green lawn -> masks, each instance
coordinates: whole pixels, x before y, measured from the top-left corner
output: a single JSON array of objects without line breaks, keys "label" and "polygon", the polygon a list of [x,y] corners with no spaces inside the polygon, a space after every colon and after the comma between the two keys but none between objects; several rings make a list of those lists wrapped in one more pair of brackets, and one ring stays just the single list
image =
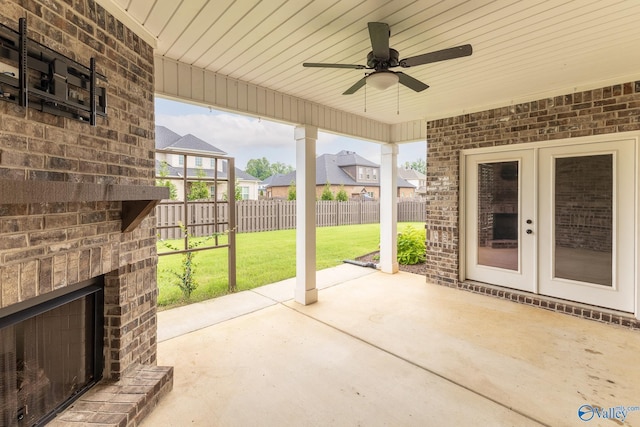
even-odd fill
[{"label": "green lawn", "polygon": [[[295,276],[295,229],[254,233],[244,233],[236,235],[237,273],[237,290],[245,290],[286,279]],[[351,259],[378,250],[380,236],[378,224],[365,224],[361,225],[316,228],[317,252],[316,257],[317,269],[324,269],[341,264],[346,259]],[[201,301],[226,294],[228,285],[227,274],[227,249],[223,248],[198,252],[195,258],[198,287],[192,294],[189,302]],[[183,255],[160,256],[158,270],[159,306],[171,306],[185,303],[182,294],[169,270],[179,271]],[[419,229],[424,227],[424,223],[401,223],[398,227],[399,231],[410,224]],[[166,252],[167,248],[158,242],[158,252]],[[171,241],[175,245],[181,245],[180,241]]]}]

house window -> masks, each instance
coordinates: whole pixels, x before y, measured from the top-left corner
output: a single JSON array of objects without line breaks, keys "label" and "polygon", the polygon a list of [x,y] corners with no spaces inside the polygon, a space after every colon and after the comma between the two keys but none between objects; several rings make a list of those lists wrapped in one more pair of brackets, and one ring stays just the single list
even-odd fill
[{"label": "house window", "polygon": [[365,194],[369,197],[367,198],[374,199],[374,193],[372,192],[368,192]]},{"label": "house window", "polygon": [[369,168],[367,168],[366,173],[367,171],[366,176],[366,178],[369,180],[370,179],[371,169]]},{"label": "house window", "polygon": [[360,167],[359,170],[359,179],[363,179],[364,175],[364,168]]},{"label": "house window", "polygon": [[181,166],[185,165],[184,164],[184,156],[180,155],[176,156],[178,157],[178,164]]},{"label": "house window", "polygon": [[247,186],[240,186],[241,194],[241,199],[244,200],[248,200],[249,198],[249,187]]},{"label": "house window", "polygon": [[214,186],[210,186],[209,190],[210,192],[211,197],[214,198],[216,197],[216,187]]},{"label": "house window", "polygon": [[377,169],[373,169],[373,179],[376,180],[377,180]]},{"label": "house window", "polygon": [[210,166],[211,168],[215,168],[215,160],[216,159],[212,158],[210,160]]},{"label": "house window", "polygon": [[196,167],[202,167],[203,163],[203,159],[200,157],[195,157],[195,163]]}]

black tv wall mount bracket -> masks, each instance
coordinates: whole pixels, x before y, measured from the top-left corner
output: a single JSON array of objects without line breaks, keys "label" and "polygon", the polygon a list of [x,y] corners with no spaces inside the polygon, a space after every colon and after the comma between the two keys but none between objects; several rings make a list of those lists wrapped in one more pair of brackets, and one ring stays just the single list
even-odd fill
[{"label": "black tv wall mount bracket", "polygon": [[27,37],[27,24],[25,18],[20,18],[18,32],[0,23],[0,100],[12,102],[26,108],[30,108],[52,114],[90,123],[94,127],[98,116],[106,117],[107,102],[106,77],[96,71],[96,61],[92,56],[88,67],[77,62]]}]

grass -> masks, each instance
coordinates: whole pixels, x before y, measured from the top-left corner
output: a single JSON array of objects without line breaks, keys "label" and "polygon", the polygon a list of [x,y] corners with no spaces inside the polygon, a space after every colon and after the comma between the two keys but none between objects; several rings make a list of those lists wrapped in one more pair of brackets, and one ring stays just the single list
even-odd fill
[{"label": "grass", "polygon": [[[295,257],[296,237],[295,230],[276,231],[253,233],[243,233],[236,236],[236,257],[237,291],[245,290],[293,277],[296,273]],[[223,248],[199,252],[195,255],[197,288],[192,294],[189,301],[184,301],[181,291],[175,283],[176,279],[170,271],[180,272],[182,254],[160,256],[158,270],[159,306],[166,307],[205,300],[226,294],[228,286],[228,265],[227,250]],[[345,259],[351,259],[378,250],[380,237],[379,224],[364,224],[360,225],[316,228],[316,262],[318,270],[340,265]],[[417,228],[423,227],[423,223],[402,223],[398,225],[399,232],[407,225],[412,225]],[[158,243],[158,252],[169,251],[162,243]],[[175,245],[181,245],[181,241],[170,241]],[[221,237],[222,242],[227,238]]]}]

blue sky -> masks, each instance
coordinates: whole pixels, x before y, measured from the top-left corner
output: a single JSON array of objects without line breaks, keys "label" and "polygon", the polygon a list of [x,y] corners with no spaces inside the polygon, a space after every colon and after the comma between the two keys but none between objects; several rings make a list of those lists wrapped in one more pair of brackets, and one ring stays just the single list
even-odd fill
[{"label": "blue sky", "polygon": [[[248,160],[265,157],[270,163],[281,162],[295,167],[295,146],[293,126],[230,113],[156,97],[155,104],[155,112],[156,124],[164,126],[181,135],[190,133],[224,151],[236,159],[236,166],[244,170]],[[371,142],[320,132],[316,147],[316,154],[335,153],[341,150],[351,150],[376,163],[380,164],[380,145]],[[407,161],[411,162],[426,156],[426,142],[400,144],[398,159],[398,163],[402,165]]]}]

